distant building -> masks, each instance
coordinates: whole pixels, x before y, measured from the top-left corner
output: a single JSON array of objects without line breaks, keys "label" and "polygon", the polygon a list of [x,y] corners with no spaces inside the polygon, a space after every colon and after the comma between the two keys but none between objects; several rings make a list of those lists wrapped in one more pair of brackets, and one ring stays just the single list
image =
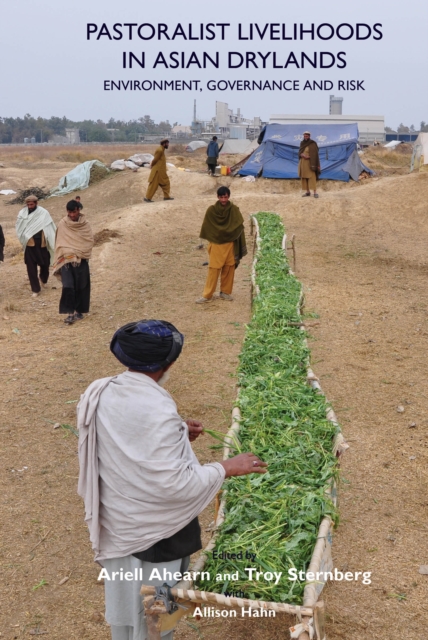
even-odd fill
[{"label": "distant building", "polygon": [[80,144],[80,138],[79,129],[75,128],[66,128],[65,131],[66,137],[68,140],[69,144]]},{"label": "distant building", "polygon": [[236,114],[229,108],[227,103],[216,101],[216,115],[213,120],[217,131],[225,138],[241,139],[246,138],[253,139],[258,136],[263,125],[260,117],[255,117],[252,119],[247,119],[242,116],[240,108],[238,108]]},{"label": "distant building", "polygon": [[359,131],[359,143],[365,145],[372,145],[376,139],[379,142],[385,142],[385,129],[384,116],[372,115],[319,115],[309,114],[305,115],[297,114],[288,115],[284,114],[275,114],[270,117],[269,123],[288,124],[301,124],[302,126],[310,128],[311,124],[344,124],[357,123]]},{"label": "distant building", "polygon": [[341,115],[342,113],[342,106],[343,98],[337,97],[333,96],[335,95],[330,95],[330,99],[329,112],[330,115]]},{"label": "distant building", "polygon": [[191,135],[192,134],[192,130],[190,126],[176,125],[171,129],[171,135],[177,137],[187,137]]},{"label": "distant building", "polygon": [[50,137],[49,142],[49,143],[54,144],[69,144],[69,138],[65,136],[59,135],[54,135]]}]

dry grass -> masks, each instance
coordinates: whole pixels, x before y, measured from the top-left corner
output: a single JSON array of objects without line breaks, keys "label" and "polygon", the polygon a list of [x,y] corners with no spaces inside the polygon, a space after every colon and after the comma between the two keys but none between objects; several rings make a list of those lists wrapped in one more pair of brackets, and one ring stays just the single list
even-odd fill
[{"label": "dry grass", "polygon": [[22,310],[21,306],[13,302],[8,301],[5,305],[4,307],[4,311],[7,312],[19,312]]},{"label": "dry grass", "polygon": [[[282,214],[288,232],[298,235],[298,278],[304,283],[307,306],[321,316],[310,344],[316,373],[340,418],[352,448],[342,463],[341,522],[332,545],[336,568],[373,571],[371,588],[354,583],[330,583],[323,595],[328,604],[327,636],[332,640],[425,638],[428,596],[426,576],[418,575],[418,566],[425,563],[428,405],[424,387],[428,371],[426,352],[428,309],[426,269],[428,174],[366,180],[364,184],[322,181],[319,200],[301,198],[299,181],[259,180],[251,184],[234,178],[211,179],[197,173],[170,170],[174,202],[164,203],[160,192],[151,206],[140,203],[150,171],[142,170],[137,173],[124,172],[83,192],[82,198],[95,232],[108,228],[122,233],[121,242],[108,242],[94,249],[91,313],[80,326],[66,327],[58,315],[59,286],[46,289],[36,301],[30,296],[23,262],[15,267],[9,258],[1,268],[2,309],[9,300],[23,307],[20,316],[0,317],[2,414],[0,423],[3,459],[0,468],[3,532],[0,628],[6,640],[27,637],[31,628],[42,629],[50,640],[108,640],[111,631],[102,620],[104,598],[83,520],[83,506],[76,493],[77,474],[76,437],[43,420],[74,424],[76,398],[93,379],[117,373],[121,368],[109,353],[109,340],[117,326],[141,317],[161,317],[172,320],[186,335],[185,350],[175,366],[169,387],[183,416],[201,418],[208,428],[226,428],[235,397],[234,378],[244,327],[250,316],[250,256],[245,259],[236,274],[234,303],[215,303],[202,308],[194,304],[205,279],[204,255],[195,250],[200,222],[220,183],[231,185],[233,197],[245,215],[262,207]],[[288,621],[278,616],[277,620],[204,620],[190,627],[183,621],[175,634],[177,639],[280,640]],[[202,463],[217,459],[210,440],[202,438],[194,446]],[[56,223],[63,215],[68,196],[50,200],[48,207]],[[22,174],[22,184],[34,184],[35,167],[18,167],[14,175]],[[17,216],[12,207],[4,207],[2,220],[11,230]],[[210,508],[202,516],[204,543],[210,536],[205,530],[213,515]],[[46,185],[53,169],[47,162],[38,172]],[[203,168],[204,157],[186,153],[189,160]],[[59,580],[71,574],[70,580],[60,588]],[[405,414],[395,412],[398,404],[405,406]],[[33,590],[44,579],[47,586]]]},{"label": "dry grass", "polygon": [[16,237],[9,236],[7,235],[5,239],[5,247],[4,252],[6,257],[14,258],[14,257],[19,255],[23,253],[21,244]]},{"label": "dry grass", "polygon": [[[97,159],[106,164],[111,164],[115,159],[127,158],[135,153],[144,152],[152,153],[158,145],[125,144],[123,145],[101,145],[94,145],[46,146],[23,147],[7,146],[0,146],[0,162],[3,162],[7,167],[7,163],[37,163],[43,161],[59,161],[77,164],[88,160]],[[176,145],[180,147],[183,145]]]},{"label": "dry grass", "polygon": [[404,144],[396,149],[386,149],[382,147],[370,147],[365,150],[364,154],[361,158],[364,163],[370,168],[385,175],[389,173],[396,174],[398,169],[400,173],[407,173],[410,169],[410,161],[412,153],[412,146]]},{"label": "dry grass", "polygon": [[173,154],[177,154],[181,155],[185,153],[186,153],[186,145],[182,144],[171,144],[169,148],[169,152]]}]

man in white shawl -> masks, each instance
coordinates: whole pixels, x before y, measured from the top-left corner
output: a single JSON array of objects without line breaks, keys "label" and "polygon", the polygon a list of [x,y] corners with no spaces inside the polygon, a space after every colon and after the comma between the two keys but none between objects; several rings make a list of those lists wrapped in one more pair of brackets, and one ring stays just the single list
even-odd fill
[{"label": "man in white shawl", "polygon": [[[16,232],[19,240],[24,250],[24,261],[26,265],[33,297],[37,297],[41,290],[41,286],[46,287],[48,281],[50,261],[54,254],[56,227],[48,211],[38,205],[38,200],[36,196],[30,195],[25,200],[26,206],[19,211],[16,224]],[[40,269],[39,275],[37,267]]]},{"label": "man in white shawl", "polygon": [[[266,472],[266,464],[251,453],[244,453],[225,461],[200,465],[190,445],[204,430],[200,422],[191,419],[184,423],[171,396],[163,387],[170,367],[180,355],[184,338],[172,324],[157,320],[142,320],[122,326],[114,335],[110,346],[111,352],[129,369],[119,375],[94,381],[82,396],[77,409],[79,436],[79,460],[80,468],[78,492],[85,502],[85,515],[96,560],[102,565],[105,583],[106,619],[111,626],[112,640],[147,640],[147,629],[140,593],[141,584],[160,586],[167,581],[172,587],[177,581],[151,578],[152,571],[185,573],[189,563],[189,556],[202,548],[198,516],[214,498],[227,476]],[[173,640],[171,632],[161,633],[163,640]]]}]

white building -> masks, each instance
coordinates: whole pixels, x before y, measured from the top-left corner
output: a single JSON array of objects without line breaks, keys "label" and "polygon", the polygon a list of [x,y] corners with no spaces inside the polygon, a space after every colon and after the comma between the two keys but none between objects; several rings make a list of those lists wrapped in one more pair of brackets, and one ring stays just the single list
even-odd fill
[{"label": "white building", "polygon": [[80,138],[79,129],[75,128],[67,128],[65,129],[66,139],[67,137],[69,143],[72,144],[80,144]]},{"label": "white building", "polygon": [[310,124],[346,124],[357,123],[359,131],[359,143],[364,145],[371,144],[376,140],[379,142],[385,142],[385,129],[384,116],[364,115],[312,115],[291,115],[275,114],[270,116],[269,123],[288,124],[299,124],[310,128]]},{"label": "white building", "polygon": [[180,125],[176,125],[172,127],[171,131],[171,135],[175,136],[176,137],[186,137],[191,136],[192,132],[191,127],[189,126]]},{"label": "white building", "polygon": [[238,108],[236,114],[229,108],[227,103],[216,101],[216,115],[214,119],[216,130],[225,138],[243,139],[247,138],[252,139],[258,136],[262,127],[261,117],[255,117],[251,119],[244,118],[241,113],[240,108]]}]

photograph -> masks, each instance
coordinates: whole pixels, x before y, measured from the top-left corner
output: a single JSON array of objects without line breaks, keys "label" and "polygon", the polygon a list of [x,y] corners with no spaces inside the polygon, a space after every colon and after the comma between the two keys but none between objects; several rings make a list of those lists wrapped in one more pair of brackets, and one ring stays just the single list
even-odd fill
[{"label": "photograph", "polygon": [[146,2],[20,0],[1,8],[0,73],[0,343],[3,354],[0,381],[0,640],[21,640],[39,636],[59,640],[424,640],[428,633],[428,293],[428,4],[423,0],[404,3],[361,0],[358,4],[243,0],[154,4]]}]

